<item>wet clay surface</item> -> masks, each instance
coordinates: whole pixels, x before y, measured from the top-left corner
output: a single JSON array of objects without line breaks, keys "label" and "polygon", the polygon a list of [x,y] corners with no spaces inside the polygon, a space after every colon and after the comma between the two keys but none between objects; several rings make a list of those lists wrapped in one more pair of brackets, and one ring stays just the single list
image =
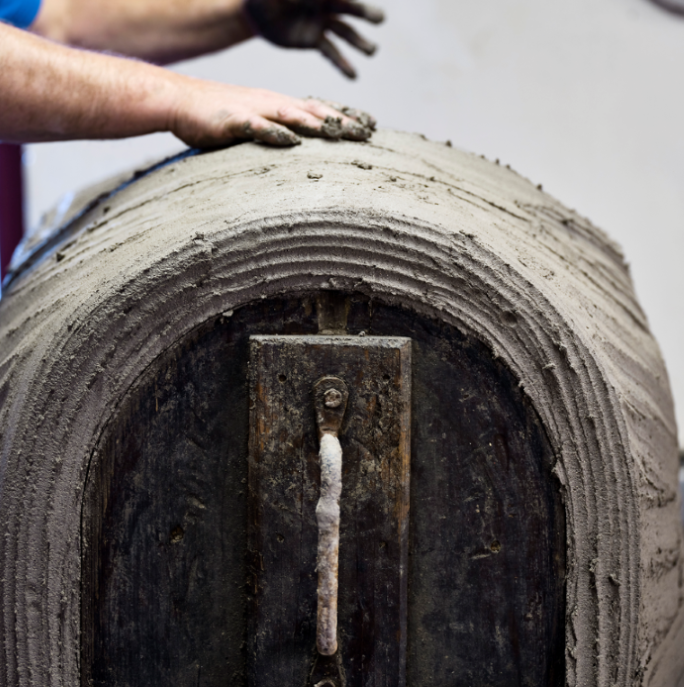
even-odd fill
[{"label": "wet clay surface", "polygon": [[[88,481],[84,523],[84,598],[93,600],[83,614],[83,674],[99,686],[283,685],[283,675],[263,672],[255,683],[248,668],[254,636],[254,582],[272,569],[281,579],[299,580],[290,591],[285,584],[280,605],[272,597],[261,621],[283,630],[282,641],[271,635],[272,664],[299,665],[286,683],[305,685],[315,652],[316,583],[309,559],[304,566],[286,508],[272,511],[260,532],[269,538],[269,554],[256,561],[247,551],[247,454],[249,425],[248,338],[251,334],[314,334],[321,326],[341,325],[334,312],[321,314],[316,297],[310,298],[266,301],[207,323],[155,365],[127,399],[103,438]],[[403,667],[409,686],[449,685],[458,686],[564,685],[565,521],[551,448],[534,411],[525,400],[510,372],[481,345],[453,328],[356,295],[345,306],[349,334],[410,337],[413,343],[413,378],[407,656],[393,676],[378,663],[378,651],[402,660],[381,626],[372,629],[382,587],[365,589],[363,568],[348,569],[349,558],[342,557],[339,626],[346,659],[364,660],[373,670],[349,673],[348,685],[396,686]],[[371,451],[349,466],[342,491],[342,550],[354,546],[382,566],[383,547],[395,544],[349,531],[350,509],[372,510],[379,503],[358,479],[382,480]],[[316,452],[316,427],[311,416],[310,451]],[[315,524],[307,547],[315,557]],[[396,574],[389,552],[387,580]],[[296,642],[290,642],[290,622],[296,623]]]}]

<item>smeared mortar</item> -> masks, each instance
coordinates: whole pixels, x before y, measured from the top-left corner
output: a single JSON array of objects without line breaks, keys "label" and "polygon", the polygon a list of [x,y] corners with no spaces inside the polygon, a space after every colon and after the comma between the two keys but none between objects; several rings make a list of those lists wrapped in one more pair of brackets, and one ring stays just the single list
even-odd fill
[{"label": "smeared mortar", "polygon": [[125,186],[72,221],[28,269],[20,269],[0,303],[0,518],[5,528],[0,543],[0,620],[4,657],[0,664],[0,683],[10,685],[72,685],[78,682],[81,499],[92,450],[118,403],[154,359],[205,320],[261,297],[324,289],[355,290],[448,322],[483,340],[511,368],[542,420],[559,459],[555,470],[563,486],[568,522],[567,681],[569,685],[663,685],[681,660],[678,642],[683,635],[681,529],[678,520],[676,428],[666,370],[634,293],[620,250],[600,231],[513,172],[466,153],[410,135],[381,131],[367,144],[308,140],[294,150],[270,149],[253,143],[171,162]]}]

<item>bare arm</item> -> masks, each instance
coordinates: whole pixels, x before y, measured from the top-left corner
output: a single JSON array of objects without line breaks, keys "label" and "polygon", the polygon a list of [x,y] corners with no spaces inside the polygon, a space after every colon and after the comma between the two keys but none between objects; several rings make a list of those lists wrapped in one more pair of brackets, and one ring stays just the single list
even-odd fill
[{"label": "bare arm", "polygon": [[43,0],[40,12],[30,30],[40,35],[65,44],[95,50],[105,50],[143,59],[159,64],[165,64],[220,50],[250,38],[254,33],[242,8],[242,0]]},{"label": "bare arm", "polygon": [[294,131],[308,135],[364,140],[371,135],[368,127],[318,101],[297,99],[267,91],[233,86],[194,79],[146,63],[64,47],[0,23],[0,140],[26,142],[129,137],[159,131],[170,131],[189,145],[203,147],[219,146],[241,139],[256,139],[275,145],[292,145],[300,142]]},{"label": "bare arm", "polygon": [[345,15],[378,24],[384,19],[382,11],[353,0],[44,0],[39,15],[31,28],[35,33],[62,43],[94,50],[105,50],[164,64],[217,51],[258,35],[281,47],[318,50],[349,77],[355,77],[355,70],[329,38],[336,35],[370,56],[377,48],[341,19]]}]

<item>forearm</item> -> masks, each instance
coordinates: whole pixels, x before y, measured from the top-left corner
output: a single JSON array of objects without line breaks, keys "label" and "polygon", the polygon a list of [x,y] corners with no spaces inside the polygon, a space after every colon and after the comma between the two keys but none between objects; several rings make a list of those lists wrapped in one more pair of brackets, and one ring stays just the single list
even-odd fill
[{"label": "forearm", "polygon": [[32,28],[38,34],[66,44],[96,50],[107,50],[161,64],[165,64],[222,49],[251,37],[253,33],[242,10],[242,0],[43,0],[43,6]]},{"label": "forearm", "polygon": [[161,68],[135,61],[66,48],[0,23],[0,140],[22,142],[69,140],[79,138],[101,139],[133,136],[171,129],[180,77]]},{"label": "forearm", "polygon": [[65,47],[0,23],[0,140],[26,142],[130,137],[160,131],[170,131],[190,146],[215,147],[243,140],[255,139],[273,145],[296,145],[299,141],[295,131],[304,135],[367,141],[375,124],[369,116],[353,111],[342,112],[324,103],[311,99],[302,100],[269,91],[194,79],[147,63]]}]

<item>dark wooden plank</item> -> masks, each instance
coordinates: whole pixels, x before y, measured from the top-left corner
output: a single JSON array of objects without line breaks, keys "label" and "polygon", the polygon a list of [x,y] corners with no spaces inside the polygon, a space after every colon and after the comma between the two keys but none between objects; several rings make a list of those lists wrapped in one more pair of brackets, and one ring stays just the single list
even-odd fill
[{"label": "dark wooden plank", "polygon": [[[101,448],[102,457],[90,478],[88,498],[91,517],[86,523],[84,571],[92,577],[84,587],[84,614],[90,615],[84,637],[84,684],[115,686],[172,685],[179,687],[225,684],[226,677],[242,679],[244,544],[245,514],[245,444],[232,441],[225,422],[247,423],[247,399],[244,385],[234,385],[233,371],[214,356],[217,340],[208,345],[181,349],[122,411]],[[94,608],[87,608],[87,600],[94,600]],[[226,538],[226,530],[239,535]]]},{"label": "dark wooden plank", "polygon": [[265,687],[305,683],[312,668],[316,641],[316,551],[318,535],[315,512],[320,490],[320,471],[318,463],[318,435],[312,391],[316,381],[330,374],[345,380],[349,394],[340,440],[343,450],[343,468],[339,560],[339,652],[346,686],[403,686],[405,681],[409,450],[410,424],[410,341],[396,338],[314,336],[310,337],[253,337],[250,368],[252,378],[249,483],[250,501],[248,526],[253,598],[249,627],[250,685]]},{"label": "dark wooden plank", "polygon": [[248,340],[250,333],[281,332],[316,333],[317,327],[315,304],[293,299],[260,303],[220,317],[199,328],[155,364],[125,399],[103,434],[88,475],[83,510],[82,616],[81,651],[82,684],[106,687],[216,687],[244,684],[246,600],[246,500],[248,424]]},{"label": "dark wooden plank", "polygon": [[392,331],[411,337],[414,343],[409,608],[408,684],[413,686],[494,687],[564,685],[565,579],[565,519],[557,480],[552,473],[555,457],[536,414],[520,390],[512,373],[482,345],[449,326],[422,318],[410,318],[395,308],[375,307],[369,329],[373,334]]}]

